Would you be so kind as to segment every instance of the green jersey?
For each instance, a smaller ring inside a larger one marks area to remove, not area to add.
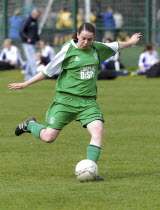
[[[85,50],[79,48],[73,40],[71,40],[64,45],[61,50],[50,63],[46,66],[42,72],[47,76],[51,77],[55,74],[60,73],[59,77],[56,84],[56,92],[62,92],[67,93],[79,96],[92,96],[97,97],[96,79],[97,80],[99,64],[115,54],[119,48],[118,42],[115,42],[107,44],[99,42],[93,42],[89,48]]]

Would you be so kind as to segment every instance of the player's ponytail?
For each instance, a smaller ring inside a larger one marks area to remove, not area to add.
[[[76,44],[78,42],[77,33],[78,32],[74,32],[73,34],[72,32],[72,38]]]

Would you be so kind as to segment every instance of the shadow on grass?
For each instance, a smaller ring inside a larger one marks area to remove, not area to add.
[[[106,179],[104,180],[106,180],[110,181],[114,179],[122,179],[131,178],[142,177],[146,177],[144,178],[157,175],[159,175],[160,174],[160,170],[153,170],[147,171],[143,170],[145,171],[130,172],[118,173],[112,173],[111,175],[111,173],[107,175],[106,174],[102,176]]]

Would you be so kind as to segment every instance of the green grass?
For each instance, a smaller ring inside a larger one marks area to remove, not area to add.
[[[0,72],[0,129],[0,209],[25,209],[42,210],[57,209],[70,210],[74,209],[91,210],[124,210],[133,209],[155,210],[160,209],[160,141],[159,142],[160,130],[159,126],[160,118],[160,79],[148,79],[144,76],[130,76],[120,77],[112,81],[97,81],[99,93],[98,102],[104,114],[106,121],[104,125],[104,140],[102,148],[102,152],[98,163],[99,169],[99,175],[105,178],[105,182],[80,183],[74,175],[75,165],[81,160],[86,158],[86,149],[89,142],[89,135],[86,130],[81,127],[80,123],[74,122],[64,128],[56,142],[51,144],[46,144],[36,138],[30,134],[25,134],[19,137],[14,136],[14,130],[18,123],[31,116],[36,117],[39,123],[44,123],[45,113],[55,94],[55,80],[45,80],[21,90],[7,90],[7,84],[13,82],[19,82],[23,81],[23,77],[17,70],[11,71]]]

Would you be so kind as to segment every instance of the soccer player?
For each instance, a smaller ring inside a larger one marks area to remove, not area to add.
[[[31,133],[45,142],[48,143],[55,141],[64,126],[74,120],[80,121],[83,127],[86,127],[91,136],[91,139],[87,149],[87,159],[97,162],[100,154],[103,134],[103,123],[104,121],[103,116],[96,102],[97,92],[96,83],[98,72],[98,65],[115,54],[119,50],[135,44],[139,41],[141,34],[137,33],[133,34],[130,40],[126,42],[114,42],[107,44],[94,41],[95,33],[95,29],[93,25],[89,23],[84,23],[79,27],[78,32],[73,35],[73,39],[65,44],[64,45],[61,50],[49,64],[39,73],[29,80],[22,83],[13,83],[8,85],[9,89],[21,89],[26,87],[47,77],[51,77],[55,74],[61,72],[57,81],[56,88],[57,93],[51,106],[50,106],[46,115],[46,125],[43,125],[36,123],[36,119],[32,117],[17,126],[14,134],[18,136],[26,132]],[[102,180],[104,179],[98,176],[95,180]]]

